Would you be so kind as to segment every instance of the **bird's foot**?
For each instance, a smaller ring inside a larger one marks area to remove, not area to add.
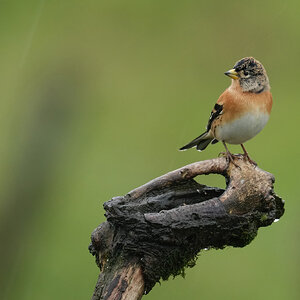
[[[240,169],[241,169],[240,166],[235,163],[234,159],[234,155],[232,155],[229,151],[226,155],[227,160],[230,162],[236,167]]]
[[[220,156],[225,157],[226,156],[226,152],[220,152],[218,155],[218,157],[222,157]]]
[[[240,155],[231,154],[228,150],[228,152],[220,152],[218,156],[219,157],[221,156],[226,157],[227,161],[230,163],[230,162],[235,166],[240,169],[240,166],[235,163],[234,158],[235,156],[239,157]]]
[[[255,166],[256,168],[257,164],[254,160],[253,160],[250,158],[248,154],[245,154],[243,155],[244,159],[245,159]]]
[[[247,151],[246,150],[243,144],[241,144],[242,150],[243,148],[244,153],[243,155],[244,159],[248,160],[250,163],[254,165],[255,168],[257,165],[257,163],[250,158]]]

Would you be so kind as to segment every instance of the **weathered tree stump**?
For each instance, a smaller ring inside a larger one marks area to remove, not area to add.
[[[127,300],[140,299],[144,293],[148,293],[159,279],[165,280],[171,275],[175,276],[183,273],[185,267],[192,266],[199,251],[211,248],[223,248],[227,246],[243,247],[249,244],[255,237],[259,227],[268,226],[284,214],[284,201],[273,193],[274,176],[264,171],[244,160],[242,156],[235,156],[235,165],[227,162],[225,157],[205,161],[197,162],[168,173],[155,179],[123,196],[114,198],[104,204],[107,220],[94,230],[90,247],[91,253],[96,256],[96,261],[101,271],[92,300],[99,300],[125,299]],[[226,190],[199,184],[193,178],[198,175],[207,174],[220,174],[225,177],[227,186]]]

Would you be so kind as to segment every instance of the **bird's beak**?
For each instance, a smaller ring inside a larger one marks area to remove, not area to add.
[[[233,79],[238,79],[238,74],[235,69],[232,69],[224,73],[226,75]]]

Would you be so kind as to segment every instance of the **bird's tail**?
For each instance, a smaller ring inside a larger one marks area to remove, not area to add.
[[[193,140],[189,143],[179,149],[180,151],[185,150],[194,147],[196,147],[197,150],[200,151],[204,150],[211,142],[214,138],[211,138],[210,134],[209,136],[209,132],[205,132],[198,137]]]

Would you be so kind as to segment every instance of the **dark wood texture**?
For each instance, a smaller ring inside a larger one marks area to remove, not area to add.
[[[90,251],[96,257],[96,261],[101,271],[92,300],[140,299],[144,293],[148,293],[159,280],[185,273],[183,268],[194,266],[198,252],[203,249],[216,248],[220,249],[228,246],[243,247],[250,243],[256,236],[259,227],[271,225],[275,219],[279,219],[284,213],[284,201],[273,193],[274,176],[247,162],[242,156],[234,156],[235,165],[230,163],[223,157],[194,163],[168,173],[155,179],[123,196],[114,198],[104,204],[107,220],[94,230],[90,247]],[[227,186],[226,190],[199,184],[193,178],[198,175],[214,174],[224,175]]]

